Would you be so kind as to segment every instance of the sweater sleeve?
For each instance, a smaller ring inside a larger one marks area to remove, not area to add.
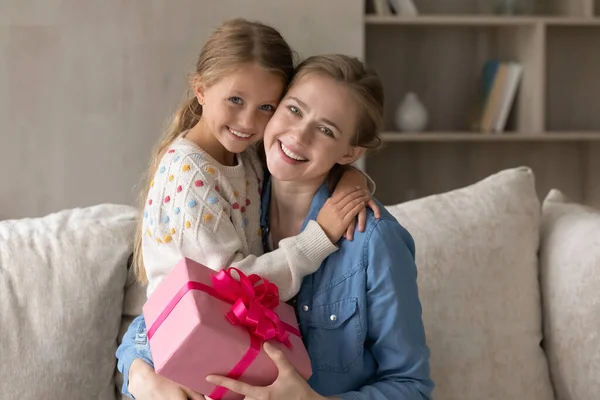
[[[278,285],[281,301],[288,301],[298,293],[304,277],[315,272],[329,255],[336,251],[337,247],[332,243],[316,221],[310,220],[305,229],[299,235],[280,240],[278,249],[259,257],[252,255],[244,257],[237,252],[231,265],[248,274],[256,273],[262,277]]]
[[[310,221],[305,230],[298,235],[281,241],[277,250],[261,256],[247,255],[244,229],[236,228],[226,209],[228,204],[219,191],[215,191],[209,176],[203,175],[203,170],[194,171],[206,184],[188,186],[183,202],[186,207],[194,210],[188,214],[190,218],[186,221],[178,239],[182,254],[214,270],[218,270],[232,266],[238,268],[246,274],[257,274],[278,286],[281,300],[287,301],[297,294],[304,277],[316,271],[327,256],[338,249],[328,238],[324,231],[316,221]]]

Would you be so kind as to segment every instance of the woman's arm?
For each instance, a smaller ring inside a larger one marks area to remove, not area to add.
[[[117,349],[116,353],[118,370],[122,373],[124,381],[121,392],[127,396],[133,398],[129,390],[129,371],[134,360],[139,359],[143,361],[149,366],[153,368],[153,362],[147,337],[145,321],[143,315],[139,315],[132,321],[124,335],[121,343]]]
[[[414,242],[410,234],[395,221],[390,219],[382,219],[377,222],[369,241],[367,276],[367,341],[370,351],[376,360],[378,367],[376,374],[377,381],[356,391],[340,394],[335,396],[345,400],[421,400],[430,399],[434,384],[430,377],[429,359],[430,353],[427,345],[422,318],[422,309],[418,294],[416,265],[414,258]]]

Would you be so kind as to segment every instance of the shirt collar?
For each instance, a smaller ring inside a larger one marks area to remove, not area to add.
[[[316,220],[319,212],[331,194],[327,184],[323,183],[316,192],[311,203],[308,214],[303,223],[301,229],[302,232],[310,220]],[[265,180],[262,188],[261,209],[261,227],[264,233],[268,232],[268,219],[271,196],[271,176],[265,176]]]

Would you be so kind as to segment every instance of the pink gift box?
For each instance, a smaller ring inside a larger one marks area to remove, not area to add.
[[[252,344],[256,349],[261,342],[251,335],[246,327],[232,324],[226,316],[232,309],[232,302],[222,300],[215,296],[212,279],[218,273],[187,258],[180,261],[161,283],[143,306],[143,312],[148,330],[149,341],[156,372],[160,375],[207,396],[218,393],[213,391],[217,388],[204,379],[210,374],[227,376],[234,368],[238,370],[249,363],[243,361],[244,355],[248,356]],[[294,309],[290,305],[280,302],[274,311],[290,332],[288,346],[275,339],[270,339],[269,343],[283,351],[288,359],[306,380],[312,373],[309,357],[298,331],[298,325]],[[273,383],[278,373],[276,366],[260,346],[260,351],[256,357],[243,372],[239,380],[255,386],[267,386]],[[244,397],[221,388],[222,400],[238,400]]]

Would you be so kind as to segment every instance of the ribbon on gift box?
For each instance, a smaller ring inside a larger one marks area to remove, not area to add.
[[[248,276],[236,268],[231,267],[220,271],[211,277],[212,286],[196,281],[187,281],[167,305],[148,330],[148,339],[152,337],[186,293],[192,290],[199,290],[232,305],[231,310],[226,314],[226,318],[234,325],[244,327],[250,335],[250,345],[247,351],[226,376],[237,381],[259,354],[263,343],[268,340],[275,339],[292,349],[289,334],[300,336],[299,330],[281,320],[273,310],[279,303],[279,295],[277,286],[255,274]],[[208,397],[217,400],[221,400],[228,389],[218,386]],[[232,276],[232,272],[236,272],[238,276],[237,280]]]

